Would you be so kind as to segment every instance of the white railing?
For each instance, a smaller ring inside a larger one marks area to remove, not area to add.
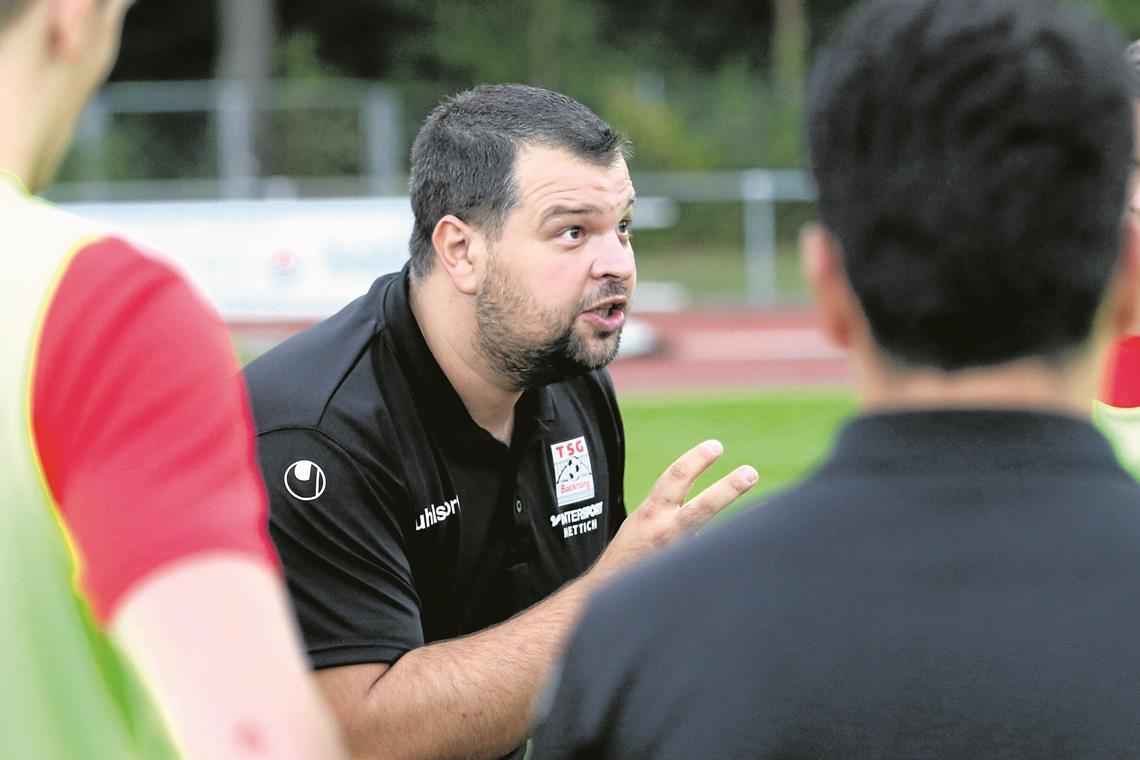
[[[334,250],[343,232],[322,215],[343,213],[353,220],[344,229],[365,230],[373,256],[388,262],[404,257],[410,222],[406,198],[391,198],[406,189],[406,166],[403,154],[402,104],[396,91],[380,83],[352,81],[248,82],[195,81],[112,83],[92,102],[80,127],[78,145],[84,159],[78,180],[56,185],[49,196],[65,203],[99,203],[81,210],[136,231],[181,259],[191,258],[191,270],[214,255],[208,251],[189,252],[179,241],[208,238],[228,252],[235,248],[229,242],[247,237],[230,226],[235,208],[246,216],[260,241],[278,239],[281,229],[305,230],[306,249]],[[638,194],[638,228],[671,227],[679,204],[694,202],[742,203],[746,301],[755,307],[776,305],[776,203],[813,201],[816,193],[806,174],[800,171],[753,169],[741,171],[676,172],[633,172]],[[111,180],[99,146],[110,136],[114,117],[124,114],[174,114],[207,113],[213,125],[216,177],[158,180]],[[362,173],[351,176],[319,177],[263,176],[256,162],[256,115],[261,111],[355,110],[358,116]],[[265,269],[277,287],[287,278],[278,270],[287,256]],[[271,257],[251,239],[249,248]],[[366,214],[377,214],[370,227]]]

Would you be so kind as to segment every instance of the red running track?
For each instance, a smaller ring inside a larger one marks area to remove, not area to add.
[[[742,389],[772,387],[840,387],[850,383],[850,371],[844,356],[829,345],[816,326],[813,313],[806,309],[771,311],[732,309],[666,313],[636,313],[636,319],[653,327],[663,343],[663,350],[651,356],[617,360],[609,367],[617,389],[622,392],[650,392]]]
[[[746,389],[772,387],[840,387],[849,383],[850,375],[845,358],[828,344],[816,327],[812,312],[806,309],[763,311],[743,309],[724,309],[663,313],[635,313],[635,319],[654,328],[663,344],[663,350],[649,357],[617,359],[609,368],[617,389],[622,392],[654,392]],[[261,351],[312,323],[307,321],[230,323],[236,342]]]

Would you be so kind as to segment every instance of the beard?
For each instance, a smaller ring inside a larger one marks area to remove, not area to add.
[[[510,281],[492,257],[485,286],[475,297],[476,330],[478,349],[494,370],[509,382],[513,390],[522,391],[577,377],[605,366],[613,360],[619,348],[621,329],[592,338],[580,334],[574,329],[578,316],[593,304],[608,297],[628,295],[628,288],[620,281],[608,280],[598,289],[579,301],[569,315],[562,316],[543,309],[540,303]],[[518,328],[523,326],[531,328],[528,333]],[[601,342],[597,348],[591,347],[591,342]],[[535,336],[534,327],[540,330]]]

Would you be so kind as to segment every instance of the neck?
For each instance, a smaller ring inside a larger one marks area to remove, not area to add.
[[[8,83],[0,91],[0,170],[14,175],[25,187],[32,188],[37,184],[37,156],[40,151],[33,136],[34,129],[23,105],[27,100],[20,91],[23,84],[19,78],[11,78],[7,76],[8,67],[0,59],[0,80]]]
[[[489,366],[478,350],[473,298],[457,291],[436,268],[420,281],[412,280],[410,291],[411,309],[431,353],[476,424],[504,443],[509,443],[513,434],[515,406],[522,392],[511,388]]]
[[[39,37],[40,26],[36,16],[46,4],[38,3],[24,12],[20,18],[0,34],[0,111],[0,169],[17,177],[26,188],[36,192],[43,183],[52,136],[60,133],[60,125],[65,117],[52,99],[52,94],[60,91],[59,73],[50,66]]]
[[[1089,351],[1087,355],[1069,360],[1062,367],[1036,359],[1024,359],[993,366],[948,372],[927,368],[900,367],[880,358],[856,361],[856,383],[863,407],[869,411],[881,411],[932,408],[997,408],[1039,410],[1072,415],[1086,418],[1090,416],[1097,388],[1101,351]]]

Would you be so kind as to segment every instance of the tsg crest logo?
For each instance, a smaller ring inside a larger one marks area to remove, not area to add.
[[[314,462],[307,460],[300,460],[290,465],[285,474],[284,479],[285,486],[290,495],[299,500],[304,501],[315,500],[323,494],[326,484],[326,479],[323,470]]]
[[[594,497],[594,483],[590,458],[584,435],[574,439],[552,445],[551,452],[555,478],[556,501],[559,508],[565,505]]]

